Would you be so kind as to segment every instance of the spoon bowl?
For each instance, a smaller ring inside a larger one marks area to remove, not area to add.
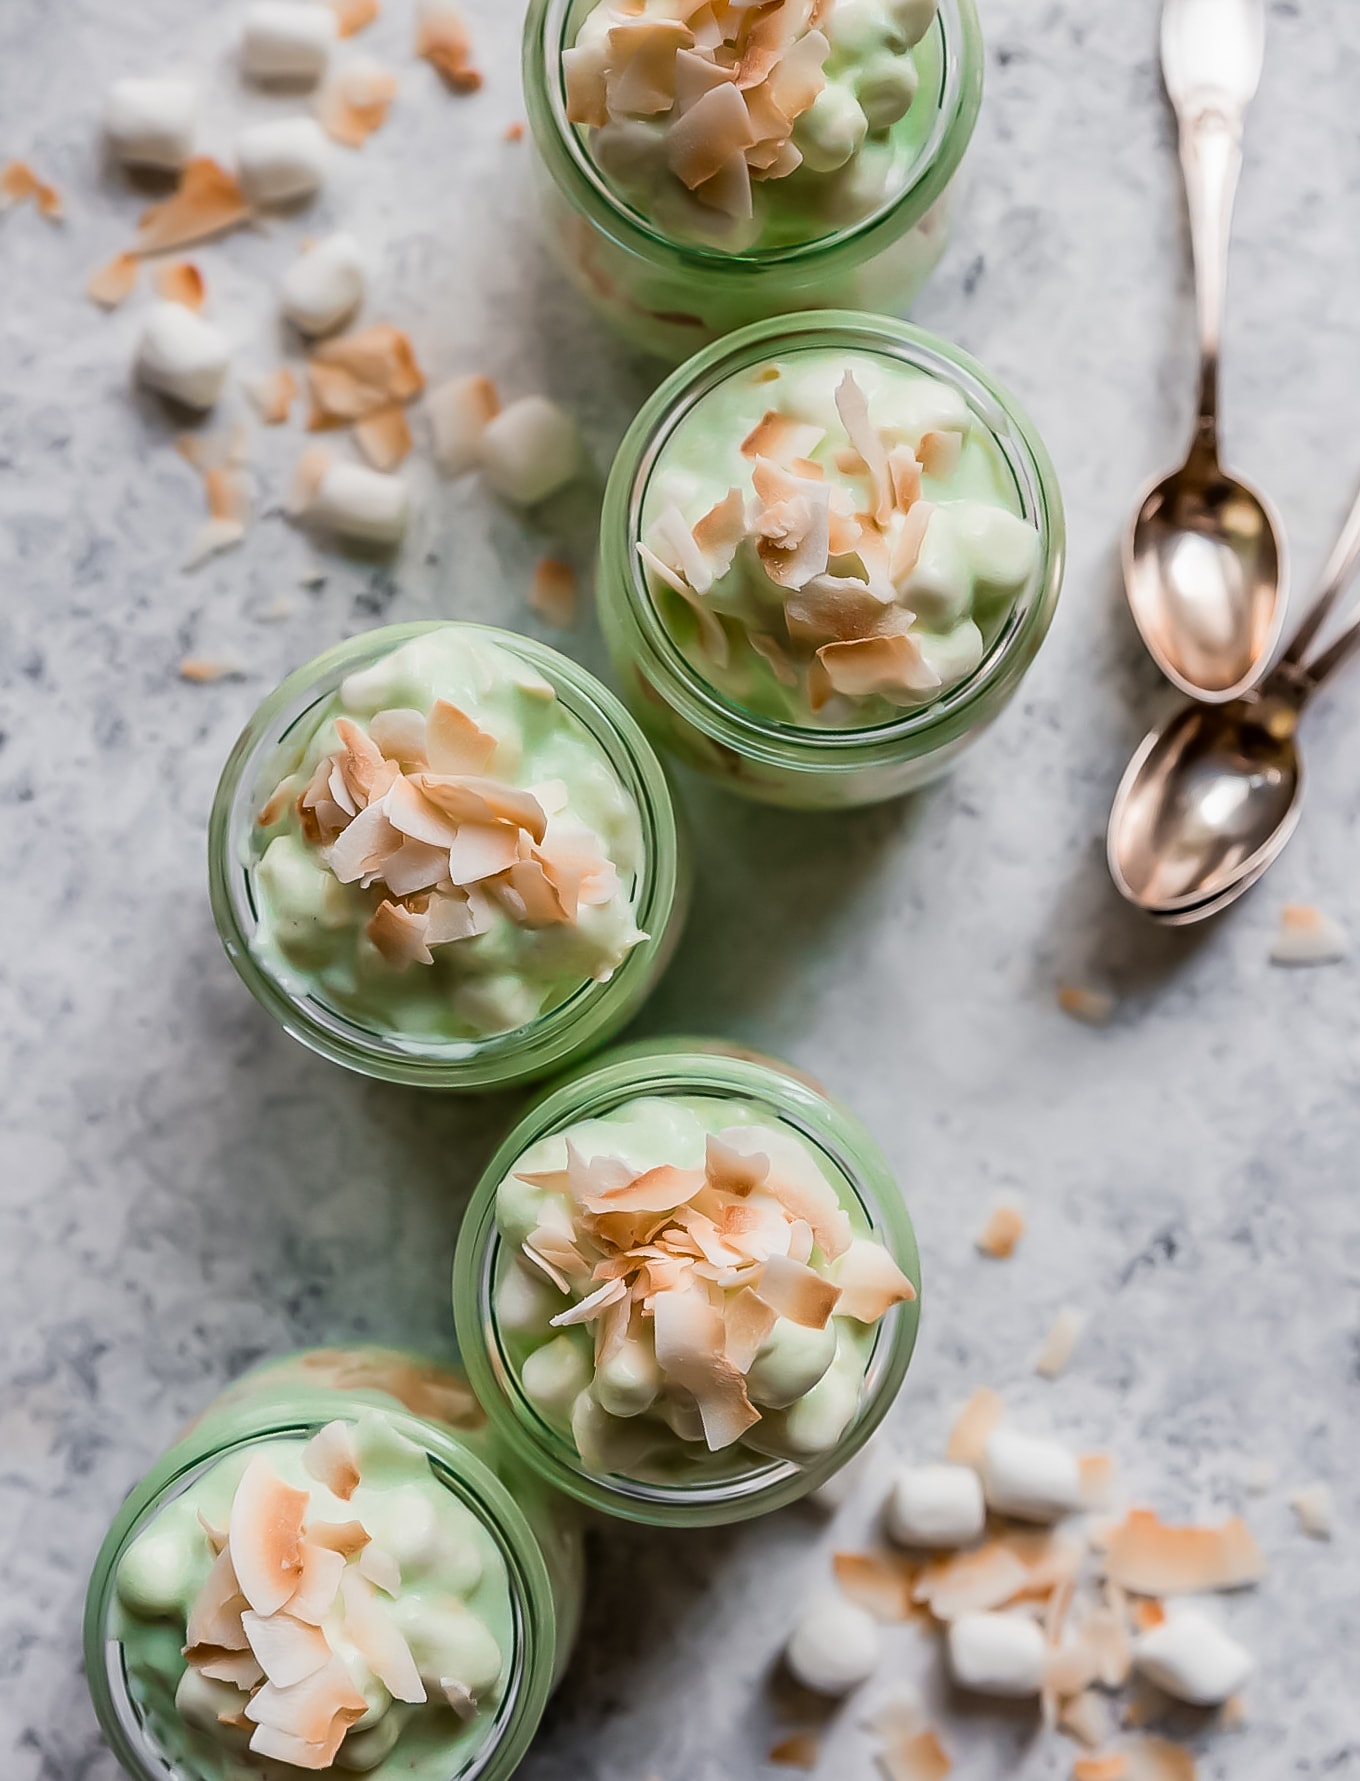
[[[1269,503],[1250,485],[1222,469],[1213,458],[1193,451],[1186,465],[1150,486],[1135,516],[1124,545],[1124,572],[1131,611],[1144,642],[1163,674],[1188,695],[1213,704],[1235,701],[1254,683],[1276,646],[1284,613],[1285,563],[1279,523]]]
[[[1294,832],[1301,810],[1304,771],[1294,740],[1298,709],[1281,699],[1266,697],[1222,706],[1190,705],[1148,736],[1131,761],[1116,796],[1108,831],[1108,860],[1117,887],[1125,898],[1164,922],[1195,922],[1227,905],[1272,864]]]

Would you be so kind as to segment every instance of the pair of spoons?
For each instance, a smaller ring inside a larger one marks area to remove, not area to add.
[[[1125,898],[1166,925],[1190,925],[1225,909],[1257,881],[1283,850],[1299,821],[1304,772],[1295,737],[1302,710],[1324,680],[1360,645],[1360,621],[1309,662],[1309,652],[1360,559],[1360,497],[1328,563],[1316,603],[1270,675],[1264,671],[1278,643],[1286,603],[1286,552],[1275,511],[1255,489],[1222,467],[1218,441],[1218,374],[1231,216],[1240,166],[1244,116],[1259,83],[1264,53],[1264,0],[1166,0],[1162,22],[1162,63],[1167,90],[1177,114],[1189,208],[1199,324],[1201,364],[1198,420],[1187,461],[1148,489],[1124,544],[1125,581],[1135,620],[1148,649],[1170,681],[1195,700],[1146,737],[1125,772],[1111,813],[1107,852],[1114,883]]]

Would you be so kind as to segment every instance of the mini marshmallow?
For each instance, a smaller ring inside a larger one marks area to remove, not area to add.
[[[402,478],[345,461],[328,464],[307,510],[308,518],[349,539],[383,545],[396,544],[404,534],[409,514],[409,495]]]
[[[1040,1694],[1045,1678],[1047,1647],[1041,1628],[1029,1617],[1013,1613],[967,1613],[950,1622],[947,1638],[949,1665],[955,1683],[966,1690],[1010,1698],[1027,1698]]]
[[[189,309],[173,302],[159,301],[152,305],[146,316],[136,354],[136,375],[143,384],[191,408],[208,409],[215,403],[221,391],[229,364],[229,343],[220,330]]]
[[[569,1410],[578,1396],[590,1383],[592,1369],[588,1355],[569,1334],[563,1333],[529,1355],[521,1368],[521,1380],[525,1393],[534,1403],[547,1410],[562,1412]]]
[[[364,263],[356,240],[343,230],[321,240],[301,255],[286,271],[279,294],[284,315],[306,336],[326,334],[344,322],[357,308],[364,297],[366,278]]]
[[[192,154],[196,117],[195,90],[189,82],[171,78],[128,78],[116,80],[106,95],[103,124],[106,137],[113,154],[126,165],[167,170],[182,169]]]
[[[480,461],[487,483],[495,492],[518,505],[531,506],[543,500],[573,480],[583,468],[583,448],[576,425],[560,407],[542,396],[529,396],[509,405],[488,423],[481,440]]]
[[[986,1502],[991,1509],[1027,1521],[1050,1523],[1082,1507],[1080,1468],[1076,1456],[1057,1442],[1016,1432],[1003,1426],[993,1431],[985,1445],[979,1470]]]
[[[845,166],[861,148],[868,133],[869,121],[859,101],[843,86],[833,83],[826,86],[797,124],[795,141],[803,156],[804,163],[814,172],[831,172]]]
[[[877,133],[885,131],[907,114],[915,100],[919,85],[919,76],[914,61],[908,57],[890,54],[872,61],[856,82],[856,96],[871,131]]]
[[[260,82],[314,83],[323,74],[338,34],[336,14],[330,6],[311,0],[257,0],[247,9],[241,45],[242,65],[247,75]]]
[[[985,1506],[982,1488],[976,1473],[969,1466],[936,1464],[902,1468],[897,1474],[884,1511],[885,1526],[890,1536],[901,1545],[931,1548],[956,1547],[968,1544],[982,1533],[985,1523]]]
[[[827,1593],[813,1603],[795,1629],[786,1648],[786,1664],[795,1681],[814,1692],[832,1698],[842,1696],[868,1679],[878,1666],[882,1643],[878,1624],[867,1611],[839,1595]]]
[[[308,117],[293,117],[255,124],[240,133],[236,146],[237,171],[243,191],[252,203],[266,204],[286,202],[312,195],[322,185],[329,159],[328,141],[320,124]]]
[[[1254,1667],[1252,1655],[1207,1615],[1189,1606],[1173,1608],[1163,1623],[1139,1635],[1133,1642],[1133,1662],[1138,1672],[1175,1699],[1196,1707],[1221,1706],[1244,1686]]]
[[[938,11],[938,0],[889,0],[888,13],[895,26],[905,39],[907,47],[914,47],[926,34],[935,21]]]

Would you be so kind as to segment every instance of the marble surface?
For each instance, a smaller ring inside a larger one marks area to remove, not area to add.
[[[949,784],[911,805],[809,823],[685,788],[700,847],[696,919],[640,1032],[715,1032],[784,1053],[839,1088],[884,1142],[918,1223],[928,1284],[922,1342],[883,1449],[934,1457],[955,1404],[977,1383],[998,1385],[1027,1423],[1118,1455],[1127,1492],[1170,1515],[1244,1508],[1272,1560],[1269,1580],[1222,1609],[1261,1660],[1246,1731],[1196,1738],[1204,1777],[1360,1776],[1357,1588],[1360,1212],[1355,1183],[1360,1036],[1355,963],[1290,974],[1267,963],[1280,905],[1314,900],[1359,930],[1360,682],[1341,683],[1309,722],[1310,808],[1280,869],[1231,919],[1187,938],[1154,933],[1115,904],[1100,839],[1119,768],[1162,696],[1121,606],[1115,543],[1137,486],[1181,447],[1189,413],[1192,319],[1171,127],[1158,89],[1154,0],[985,0],[989,90],[954,242],[917,314],[985,359],[1026,399],[1051,444],[1069,500],[1072,561],[1059,621],[1020,699]],[[201,72],[208,146],[225,151],[233,120],[271,107],[238,91],[229,58],[238,7],[147,0],[9,0],[0,16],[0,154],[26,154],[67,196],[60,228],[25,210],[0,218],[0,779],[6,866],[0,886],[0,1317],[0,1771],[8,1781],[112,1781],[80,1677],[78,1622],[86,1572],[115,1504],[180,1422],[257,1356],[347,1336],[446,1345],[448,1264],[462,1202],[515,1103],[443,1100],[351,1080],[276,1033],[236,981],[213,935],[203,881],[206,810],[224,754],[259,696],[311,652],[375,621],[461,615],[541,629],[523,603],[531,565],[547,549],[589,566],[589,502],[525,525],[480,491],[413,471],[422,517],[392,567],[322,555],[278,513],[297,435],[253,433],[262,513],[242,550],[181,574],[201,499],[162,410],[127,384],[140,299],[105,317],[81,299],[84,275],[124,243],[141,199],[100,160],[94,120],[107,78],[173,64]],[[206,248],[198,257],[244,370],[275,361],[272,285],[300,235],[344,220],[382,261],[370,310],[407,326],[431,375],[484,368],[514,393],[548,389],[580,416],[602,468],[655,372],[611,346],[537,248],[523,175],[514,0],[469,0],[487,88],[455,100],[410,55],[408,0],[390,0],[366,47],[403,70],[390,127],[341,165],[312,215]],[[1224,397],[1232,456],[1279,500],[1305,584],[1320,563],[1360,466],[1356,89],[1360,11],[1346,0],[1271,0],[1269,54],[1241,192]],[[591,1537],[593,1600],[581,1649],[524,1771],[525,1781],[720,1781],[758,1774],[774,1713],[766,1679],[794,1612],[874,1506],[872,1480],[833,1526],[801,1510],[741,1530],[674,1538],[608,1527]],[[936,1653],[911,1629],[892,1635],[892,1672],[925,1680],[961,1778],[1066,1776],[1074,1752],[1021,1715],[966,1711],[942,1699]],[[1030,1360],[1057,1307],[1071,1301],[1092,1317],[1069,1376],[1044,1384]],[[1021,1197],[1030,1229],[1012,1263],[980,1258],[972,1238],[997,1195]],[[1287,1490],[1315,1478],[1335,1487],[1339,1531],[1329,1547],[1295,1531]],[[1119,1000],[1108,1030],[1074,1025],[1055,1006],[1059,982],[1109,988]],[[872,1761],[854,1709],[840,1719],[823,1774],[868,1781]],[[235,662],[240,678],[190,686],[175,671],[186,653]],[[1257,1498],[1245,1482],[1264,1459],[1277,1481]],[[568,646],[599,664],[588,624]]]

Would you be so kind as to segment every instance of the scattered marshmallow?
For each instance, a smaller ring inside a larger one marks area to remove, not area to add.
[[[182,169],[192,154],[196,122],[195,88],[187,81],[171,78],[127,78],[116,80],[107,92],[103,120],[105,136],[114,155],[125,165],[175,171]]]
[[[1140,1674],[1177,1700],[1199,1707],[1220,1706],[1240,1691],[1254,1668],[1251,1654],[1202,1611],[1188,1606],[1175,1608],[1162,1623],[1138,1635],[1133,1642],[1133,1664]]]
[[[494,384],[484,375],[470,375],[449,380],[429,392],[426,404],[432,426],[435,458],[442,471],[451,476],[459,476],[475,468],[480,461],[483,441],[487,426],[500,412],[500,400]]]
[[[381,545],[394,545],[403,537],[409,517],[409,494],[402,478],[346,461],[327,464],[306,510],[308,519],[348,539]]]
[[[229,342],[219,329],[179,303],[159,300],[149,308],[137,349],[136,374],[143,384],[189,407],[207,410],[217,401],[226,378],[230,355]]]
[[[1082,1485],[1079,1461],[1075,1455],[1056,1441],[1019,1433],[1003,1426],[990,1433],[983,1450],[979,1474],[988,1507],[1021,1520],[1050,1523],[1082,1507]]]
[[[575,479],[584,466],[584,452],[578,429],[570,417],[557,405],[543,396],[528,396],[509,405],[488,423],[480,440],[480,464],[489,487],[506,499],[520,506],[534,506]]]
[[[260,82],[316,83],[324,71],[339,33],[335,11],[312,0],[255,0],[246,13],[241,46],[242,65],[247,75]]]
[[[1334,963],[1344,959],[1350,951],[1348,936],[1337,922],[1320,909],[1305,905],[1288,905],[1281,912],[1279,928],[1270,955],[1272,963],[1288,966],[1304,966]]]
[[[349,318],[363,300],[366,286],[365,265],[357,242],[349,232],[340,231],[317,242],[289,266],[282,282],[280,298],[284,315],[306,336],[317,336],[331,332]]]
[[[241,132],[236,143],[236,164],[242,190],[253,204],[287,203],[313,195],[320,187],[326,174],[330,153],[325,132],[313,118],[293,117],[258,123]]]
[[[832,1593],[816,1599],[795,1629],[786,1650],[786,1665],[796,1681],[814,1692],[834,1699],[847,1693],[872,1676],[880,1658],[881,1638],[878,1623],[866,1610]]]
[[[976,1473],[965,1465],[938,1464],[903,1467],[897,1474],[883,1514],[888,1534],[901,1545],[930,1548],[956,1547],[968,1544],[982,1533],[985,1523],[985,1506],[982,1488]]]
[[[1319,1482],[1302,1487],[1291,1494],[1290,1503],[1301,1531],[1314,1539],[1329,1540],[1332,1536],[1334,1521],[1334,1502],[1331,1490],[1325,1483]]]
[[[950,1623],[947,1636],[949,1668],[954,1681],[965,1690],[1010,1698],[1029,1698],[1039,1694],[1045,1682],[1047,1647],[1042,1630],[1034,1620],[1020,1613],[965,1613]]]

